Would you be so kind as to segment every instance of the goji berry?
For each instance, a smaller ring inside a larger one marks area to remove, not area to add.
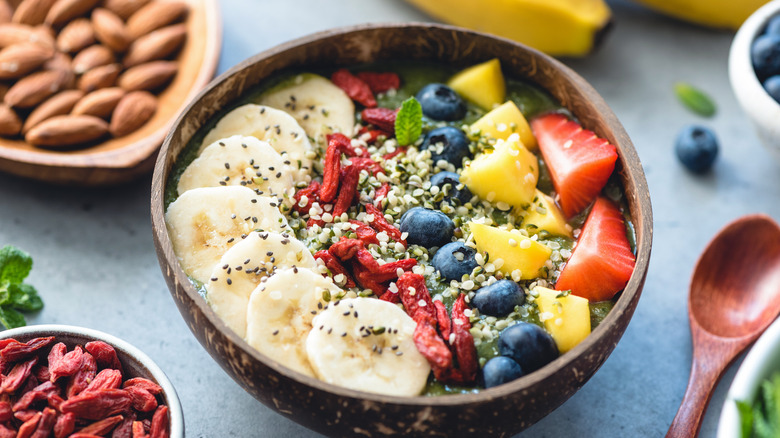
[[[132,407],[139,412],[149,412],[158,407],[157,399],[147,390],[139,386],[131,386],[124,389],[132,396]]]
[[[371,108],[376,106],[376,101],[369,85],[365,82],[345,69],[339,69],[331,75],[331,80],[336,86],[340,88],[352,99],[366,107]]]
[[[132,438],[147,438],[150,436],[146,434],[146,430],[144,425],[143,422],[139,421],[134,421],[132,425]]]
[[[327,136],[328,145],[323,170],[323,181],[319,191],[319,197],[322,202],[328,203],[335,199],[338,191],[339,181],[341,170],[341,151],[344,147],[344,144],[349,145],[351,140],[342,134],[336,133]]]
[[[447,370],[452,368],[453,362],[452,353],[437,332],[435,327],[426,319],[417,320],[417,325],[414,332],[413,338],[415,345],[420,353],[425,357],[431,367],[435,377],[438,379],[445,374]]]
[[[122,383],[122,374],[119,370],[106,368],[100,371],[83,391],[84,392],[96,391],[102,389],[115,389],[120,387]]]
[[[169,435],[169,425],[168,408],[164,405],[160,405],[156,410],[153,416],[152,421],[150,432],[151,438],[167,438]]]
[[[399,75],[393,72],[371,72],[365,71],[356,73],[357,77],[365,82],[374,93],[383,93],[392,89],[396,89],[400,88],[400,79]]]
[[[452,325],[452,332],[454,335],[453,345],[455,354],[460,372],[461,384],[472,383],[476,380],[477,373],[479,366],[477,353],[473,338],[466,325],[462,323],[460,319],[454,319]]]
[[[351,165],[358,167],[358,169],[367,171],[375,176],[379,173],[385,173],[385,172],[380,163],[370,158],[364,157],[355,157],[350,159]]]
[[[76,433],[81,434],[87,434],[91,435],[102,436],[106,434],[114,428],[118,424],[123,420],[123,415],[113,415],[115,416],[108,417],[90,424],[81,429]]]
[[[131,397],[127,391],[119,389],[100,389],[95,391],[86,391],[67,400],[62,404],[61,409],[65,413],[69,412],[75,414],[77,417],[89,420],[98,420],[124,411],[130,407],[132,401]]]
[[[353,270],[356,282],[364,289],[370,289],[378,296],[383,296],[388,290],[387,286],[380,283],[374,278],[374,274],[361,264],[355,263],[353,266]]]
[[[354,230],[358,238],[367,245],[370,244],[379,244],[376,231],[366,224],[362,222],[355,220],[349,220],[350,223],[357,226],[354,229]]]
[[[60,411],[61,404],[65,401],[64,400],[60,395],[56,394],[50,394],[47,398],[48,404],[53,408],[58,411]]]
[[[47,400],[52,395],[59,394],[60,388],[50,381],[45,381],[31,390],[22,395],[13,406],[13,410],[16,411],[24,410],[29,408],[31,404],[41,400]]]
[[[350,288],[355,287],[355,283],[354,280],[346,268],[330,253],[326,250],[321,250],[314,254],[315,259],[320,259],[331,272],[332,276],[335,276],[340,274],[345,276],[345,287]]]
[[[24,343],[10,343],[0,350],[0,356],[8,363],[13,363],[27,358],[37,353],[37,351],[49,345],[54,341],[54,337],[48,337],[36,338]]]
[[[385,160],[389,160],[396,157],[397,156],[406,152],[408,148],[404,146],[399,146],[401,147],[397,147],[394,151],[383,155],[383,159]]]
[[[366,213],[371,216],[372,220],[369,222],[371,226],[379,232],[383,231],[387,233],[390,238],[400,243],[406,248],[407,244],[406,240],[402,239],[402,232],[391,224],[386,220],[383,213],[377,207],[372,204],[366,204]]]
[[[342,261],[345,261],[354,257],[358,250],[364,247],[364,245],[362,241],[358,239],[353,239],[343,238],[331,245],[328,250],[333,256]]]
[[[39,364],[33,368],[32,373],[39,381],[45,381],[50,380],[50,375],[48,367],[45,365]]]
[[[293,209],[301,214],[308,214],[314,202],[320,202],[318,197],[320,188],[320,183],[317,181],[312,181],[308,186],[297,191],[294,195],[295,204],[293,205]],[[306,197],[306,201],[304,205],[301,205],[301,201],[305,195]]]
[[[19,389],[27,380],[31,373],[33,366],[37,363],[38,359],[36,356],[32,358],[20,363],[15,364],[7,376],[4,377],[0,386],[1,391],[7,393],[12,393]]]
[[[59,357],[57,357],[53,363],[51,359],[52,353],[59,344],[58,344],[53,347],[49,355],[49,365],[50,381],[55,382],[61,377],[66,377],[75,374],[80,368],[83,358],[83,351],[80,346],[77,345],[74,349]]]
[[[49,366],[55,364],[61,360],[67,352],[67,348],[65,344],[61,342],[54,344],[49,352],[47,359]]]
[[[405,272],[410,271],[417,264],[417,260],[411,258],[407,258],[379,265],[371,271],[376,277],[377,281],[383,282],[393,280],[398,278],[398,271],[399,269]]]
[[[102,438],[98,435],[97,435],[86,433],[78,432],[73,434],[68,438]]]
[[[110,368],[122,371],[122,366],[114,347],[103,341],[92,341],[85,344],[85,348],[96,360],[98,367],[103,368]]]
[[[461,321],[461,324],[465,326],[469,330],[471,326],[469,318],[465,315],[465,311],[468,307],[465,301],[465,294],[460,294],[453,304],[452,311],[452,318],[453,322],[457,320]]]
[[[451,321],[447,311],[446,307],[443,302],[437,300],[433,302],[435,308],[436,316],[437,323],[439,331],[442,337],[445,342],[449,340],[452,328],[451,327]]]
[[[0,423],[5,422],[13,418],[13,413],[10,401],[0,401]]]
[[[74,431],[75,427],[75,423],[76,417],[71,413],[65,413],[58,416],[54,425],[53,430],[55,438],[64,438],[70,435]]]
[[[361,117],[364,122],[373,125],[385,133],[389,137],[393,137],[395,130],[395,123],[397,111],[389,108],[366,108],[361,113]]]
[[[378,140],[380,136],[384,136],[388,135],[383,131],[378,129],[370,129],[367,127],[363,127],[358,131],[357,138],[364,141],[368,144],[374,144]]]
[[[17,431],[13,429],[9,428],[4,425],[0,424],[0,438],[16,438],[17,436]]]
[[[30,438],[48,438],[52,431],[53,427],[55,423],[57,414],[55,410],[47,407],[43,409],[42,414],[36,428]]]
[[[374,199],[375,204],[379,203],[382,199],[386,198],[389,193],[391,188],[389,184],[390,183],[384,182],[380,188],[376,189]]]
[[[42,416],[42,412],[36,412],[23,422],[19,429],[17,434],[17,438],[30,438],[35,431]]]
[[[40,413],[40,412],[34,409],[26,409],[22,410],[19,410],[14,412],[14,417],[19,420],[23,422],[25,422],[35,417],[35,415]]]
[[[339,191],[333,209],[332,214],[334,218],[340,216],[347,211],[354,201],[356,196],[360,170],[359,166],[350,165],[345,167],[341,176],[341,182]]]
[[[388,290],[382,294],[379,298],[379,299],[393,303],[397,303],[400,302],[400,298],[397,292],[394,292],[390,290]]]
[[[430,295],[425,284],[425,278],[421,275],[410,272],[407,272],[399,278],[396,284],[398,288],[401,301],[407,313],[420,324],[420,321],[425,321],[435,329],[436,325],[436,318],[435,309]]]
[[[322,219],[318,219],[310,218],[307,221],[307,228],[309,228],[315,225],[322,227],[324,226],[324,222]]]
[[[137,386],[142,388],[155,395],[162,393],[162,387],[150,380],[146,378],[140,377],[136,377],[126,380],[123,385],[123,388],[127,388],[131,386]]]
[[[84,353],[80,369],[69,379],[66,388],[66,397],[70,398],[82,392],[96,376],[97,368],[97,363],[93,356],[89,353]]]
[[[132,426],[134,421],[136,421],[136,415],[133,411],[129,411],[124,414],[124,418],[122,422],[114,429],[111,435],[111,438],[132,438]]]

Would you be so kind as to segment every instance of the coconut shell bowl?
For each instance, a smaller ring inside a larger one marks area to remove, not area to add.
[[[609,356],[624,332],[638,303],[648,268],[652,237],[652,214],[648,188],[637,153],[622,125],[598,93],[581,77],[561,63],[537,51],[511,41],[454,27],[430,24],[383,24],[334,29],[294,40],[251,57],[215,79],[183,110],[164,142],[153,175],[151,206],[155,244],[161,268],[171,293],[185,321],[200,343],[231,377],[260,402],[304,426],[330,436],[511,436],[535,423],[562,404],[587,382]],[[432,61],[447,65],[466,67],[498,57],[505,76],[529,81],[544,89],[585,127],[615,145],[619,156],[615,172],[621,183],[635,230],[636,244],[636,267],[625,289],[618,295],[613,309],[585,340],[544,367],[511,382],[475,393],[450,395],[405,397],[381,395],[338,387],[288,369],[254,349],[225,325],[190,281],[176,258],[164,218],[166,185],[180,155],[192,138],[223,112],[232,108],[261,83],[285,71],[346,67],[397,60]]]

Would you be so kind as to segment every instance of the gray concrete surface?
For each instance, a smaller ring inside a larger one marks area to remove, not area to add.
[[[728,48],[733,35],[683,24],[621,1],[612,1],[616,26],[599,53],[582,60],[563,60],[590,81],[612,107],[634,141],[647,173],[655,214],[655,238],[651,265],[643,295],[633,319],[616,350],[583,389],[546,418],[520,435],[526,437],[662,437],[677,410],[689,375],[691,344],[687,318],[687,287],[695,260],[710,238],[728,221],[747,213],[764,212],[780,220],[780,167],[762,147],[731,92],[726,71]],[[154,252],[149,215],[149,177],[124,186],[98,189],[76,189],[56,186],[0,175],[0,244],[16,244],[34,256],[35,264],[30,279],[45,299],[46,309],[28,319],[30,323],[70,323],[100,329],[121,337],[146,351],[170,375],[183,403],[188,433],[192,437],[305,437],[317,435],[270,410],[245,393],[212,360],[187,329],[166,289]],[[318,1],[226,0],[221,3],[224,25],[223,53],[219,66],[220,72],[253,54],[287,40],[330,27],[368,22],[429,20],[402,1],[362,0]],[[686,172],[675,159],[672,146],[677,132],[686,123],[701,123],[715,128],[721,142],[721,154],[712,174],[697,177]],[[676,80],[688,81],[711,93],[719,107],[716,118],[704,120],[685,110],[677,101],[671,87]],[[719,413],[736,368],[732,367],[716,390],[700,436],[714,437]]]

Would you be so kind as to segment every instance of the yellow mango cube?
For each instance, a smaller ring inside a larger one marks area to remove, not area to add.
[[[474,222],[469,222],[469,226],[473,236],[478,251],[489,254],[489,262],[494,263],[499,271],[516,281],[536,278],[540,276],[541,271],[552,252],[550,248],[521,234],[519,230],[506,230]],[[502,263],[497,261],[501,259]]]
[[[537,287],[533,290],[539,294],[535,299],[545,328],[555,341],[561,353],[565,353],[573,348],[589,335],[591,331],[589,306],[587,299],[574,295],[563,296],[561,292],[542,287]]]
[[[564,216],[552,198],[537,189],[536,196],[530,206],[526,209],[526,213],[523,219],[523,227],[531,234],[535,234],[542,230],[554,235],[572,238],[572,228],[567,222]]]
[[[525,208],[534,200],[539,171],[539,165],[537,157],[523,146],[517,135],[511,135],[508,140],[498,140],[492,150],[487,150],[475,158],[462,172],[460,181],[466,185],[471,192],[490,202],[504,202],[520,208]]]
[[[464,98],[486,110],[490,110],[495,106],[500,104],[505,101],[506,91],[506,86],[499,60],[495,58],[489,61],[467,68],[456,74],[449,80],[448,85]]]
[[[519,135],[521,141],[526,148],[534,151],[537,147],[537,141],[526,119],[514,102],[510,100],[492,110],[470,126],[470,131],[490,138],[506,140],[511,134],[516,133]]]

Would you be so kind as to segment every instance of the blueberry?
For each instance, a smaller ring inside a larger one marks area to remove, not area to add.
[[[525,298],[524,293],[518,284],[511,280],[503,279],[484,287],[480,288],[476,293],[471,302],[479,311],[481,314],[500,317],[505,316],[512,312],[516,306],[524,304]]]
[[[751,58],[757,77],[761,80],[776,74],[780,74],[780,35],[775,34],[763,35],[756,38],[751,47]]]
[[[416,98],[421,105],[424,115],[434,120],[451,121],[461,120],[466,115],[466,105],[462,98],[451,88],[441,83],[433,83],[425,86],[417,93]]]
[[[521,322],[504,329],[499,335],[498,344],[499,353],[515,360],[526,373],[531,373],[557,358],[559,354],[557,346],[553,338],[539,326],[531,323]]]
[[[770,19],[766,27],[765,34],[767,34],[780,35],[780,15],[777,15]]]
[[[432,260],[432,264],[440,273],[443,278],[447,280],[461,280],[463,275],[469,275],[478,265],[475,259],[476,252],[473,248],[467,247],[463,242],[457,241],[448,243],[441,247],[435,254]]]
[[[765,80],[763,84],[764,87],[770,96],[776,101],[780,104],[780,75],[774,75]]]
[[[524,372],[519,364],[511,358],[504,356],[497,356],[490,359],[484,366],[482,371],[485,388],[489,388],[509,382],[523,376]]]
[[[694,125],[690,125],[683,128],[676,138],[675,149],[678,159],[691,171],[697,173],[703,173],[711,168],[717,156],[719,148],[718,141],[713,131],[705,127]]]
[[[406,241],[411,244],[416,244],[427,248],[440,247],[451,241],[454,232],[455,226],[451,219],[441,212],[420,207],[414,207],[405,213],[402,217],[400,223],[400,230],[408,234]]]
[[[435,164],[440,160],[444,160],[458,167],[462,166],[462,159],[470,155],[469,146],[469,140],[463,131],[457,128],[449,126],[445,126],[429,131],[425,136],[421,146],[421,150],[431,149],[431,157]]]
[[[454,198],[458,201],[459,205],[463,205],[470,201],[473,195],[468,188],[464,184],[461,189],[456,188],[461,185],[459,179],[459,175],[454,172],[442,171],[431,177],[430,181],[432,185],[443,189],[446,184],[451,185],[444,197],[444,199],[451,203]]]

